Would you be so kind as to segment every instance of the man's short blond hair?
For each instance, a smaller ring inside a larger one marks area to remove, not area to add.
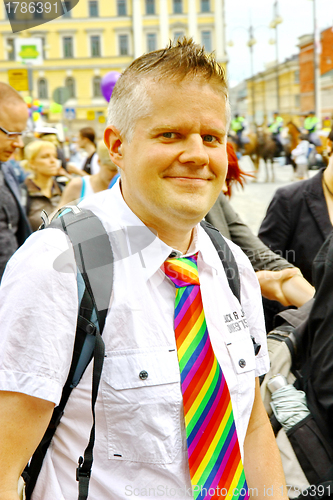
[[[228,97],[228,91],[224,69],[217,62],[213,54],[206,53],[203,47],[195,44],[193,40],[185,37],[175,43],[170,43],[167,48],[147,53],[134,60],[119,78],[113,90],[108,109],[108,125],[113,125],[119,130],[122,137],[131,141],[137,120],[149,116],[151,112],[151,102],[147,88],[149,82],[158,83],[162,82],[178,84],[184,80],[197,78],[198,83],[207,82],[218,92],[224,96],[226,103],[226,121],[228,126],[230,122],[230,107]]]
[[[110,157],[109,151],[103,141],[99,141],[97,145],[97,154],[101,164],[109,167],[111,170],[118,171],[118,167],[113,163]]]

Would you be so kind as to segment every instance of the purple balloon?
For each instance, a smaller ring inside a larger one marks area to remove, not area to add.
[[[101,81],[101,91],[103,95],[107,102],[109,102],[111,97],[112,92],[116,83],[120,76],[120,73],[116,71],[111,71],[104,76]]]

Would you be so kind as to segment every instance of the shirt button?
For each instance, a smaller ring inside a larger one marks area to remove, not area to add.
[[[238,364],[239,364],[240,367],[243,368],[246,366],[246,361],[244,359],[240,359]]]
[[[148,375],[147,371],[143,370],[139,373],[139,378],[142,380],[146,380],[148,377]]]

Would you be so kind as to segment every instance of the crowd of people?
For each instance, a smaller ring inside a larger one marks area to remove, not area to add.
[[[172,491],[173,498],[266,498],[266,488],[270,488],[272,500],[287,500],[288,496],[279,451],[261,398],[259,379],[269,370],[269,357],[262,303],[262,297],[283,307],[302,307],[315,293],[311,265],[322,244],[331,235],[333,216],[333,155],[329,156],[329,164],[312,178],[278,189],[270,205],[257,237],[232,209],[231,191],[234,183],[244,184],[248,174],[242,171],[227,132],[230,124],[241,147],[245,120],[237,115],[232,119],[224,70],[201,47],[186,39],[163,50],[146,54],[133,61],[118,80],[109,103],[108,122],[103,139],[98,140],[91,126],[79,129],[76,145],[83,154],[78,161],[78,149],[67,158],[54,131],[46,128],[38,134],[25,134],[29,110],[20,95],[8,85],[0,82],[0,244],[0,314],[0,500],[17,500],[20,476],[38,446],[62,397],[62,390],[72,369],[71,360],[77,346],[78,312],[87,293],[80,294],[80,275],[88,274],[74,261],[75,245],[58,226],[36,231],[57,213],[60,221],[74,206],[95,213],[111,240],[113,289],[105,320],[100,357],[104,360],[99,391],[95,386],[95,371],[90,364],[72,393],[37,475],[31,498],[40,500],[77,498],[86,498],[119,500],[133,494],[139,498],[163,496]],[[304,125],[308,131],[293,154],[304,178],[305,143],[313,137],[317,124],[311,114]],[[90,324],[98,338],[100,295],[89,304]],[[282,119],[277,112],[269,129],[280,151]],[[92,470],[85,471],[87,441],[94,447]],[[211,225],[223,235],[224,252],[207,229]],[[97,237],[89,248],[93,254],[104,251]],[[102,295],[104,272],[94,275]],[[135,246],[130,237],[133,226],[137,230]],[[125,239],[130,246],[124,255]]]

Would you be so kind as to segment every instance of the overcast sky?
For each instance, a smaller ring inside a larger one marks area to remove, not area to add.
[[[269,25],[273,18],[273,10],[274,0],[225,0],[226,28],[226,38],[227,44],[231,39],[235,45],[231,47],[227,45],[227,49],[229,61],[228,66],[228,79],[231,87],[243,80],[251,76],[251,69],[249,49],[247,45],[248,36],[248,29],[251,21],[254,29],[254,36],[257,42],[254,46],[254,74],[265,69],[265,64],[275,60],[275,45],[270,45],[269,40],[275,37],[275,30],[269,29]],[[299,52],[297,45],[299,36],[313,33],[313,0],[278,0],[279,15],[283,18],[283,22],[278,25],[278,43],[279,61],[281,62],[292,55]],[[320,30],[333,26],[333,0],[316,0],[317,22]]]

